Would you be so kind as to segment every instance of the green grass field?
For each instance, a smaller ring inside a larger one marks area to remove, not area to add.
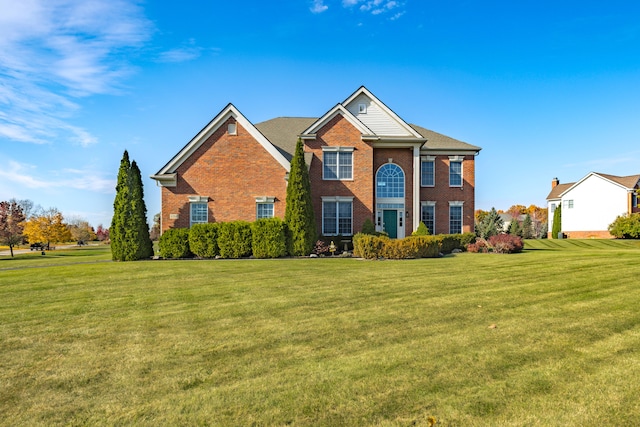
[[[436,417],[439,426],[636,426],[640,419],[640,285],[640,241],[543,240],[527,241],[524,253],[511,255],[463,254],[436,259],[397,261],[364,261],[356,259],[313,259],[111,262],[107,247],[93,247],[0,259],[0,425],[175,425],[255,426],[360,425],[398,426],[429,425],[428,416]]]

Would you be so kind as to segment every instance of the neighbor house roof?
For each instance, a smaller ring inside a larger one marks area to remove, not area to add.
[[[553,188],[547,197],[547,200],[558,199],[571,188],[579,184],[591,176],[598,176],[630,190],[631,190],[637,187],[640,180],[640,175],[618,176],[593,172],[591,172],[577,182],[563,184],[559,184]]]

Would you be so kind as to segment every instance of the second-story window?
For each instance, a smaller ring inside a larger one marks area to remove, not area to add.
[[[348,180],[353,179],[353,148],[346,147],[327,147],[323,149],[323,179],[328,180]]]

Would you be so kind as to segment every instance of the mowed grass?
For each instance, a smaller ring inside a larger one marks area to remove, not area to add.
[[[400,261],[365,261],[354,259],[319,259],[111,262],[104,248],[89,256],[46,257],[0,261],[0,423],[6,425],[214,425],[218,426],[275,425],[371,425],[392,426],[429,425],[428,416],[436,417],[439,426],[636,426],[640,417],[640,246],[636,241],[527,241],[525,253],[513,255],[463,254],[436,259]]]

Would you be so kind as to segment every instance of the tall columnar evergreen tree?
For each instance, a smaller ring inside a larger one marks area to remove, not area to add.
[[[144,201],[144,195],[143,184],[140,170],[135,161],[132,161],[130,173],[131,187],[131,194],[132,212],[131,237],[130,242],[132,246],[132,252],[133,259],[147,259],[153,256],[153,248],[149,233],[149,227],[147,221],[147,212],[146,205]]]
[[[558,234],[562,231],[561,218],[561,205],[560,205],[555,209],[553,218],[552,235],[553,240],[558,238]]]
[[[121,162],[116,185],[116,196],[114,202],[114,212],[110,230],[111,247],[113,260],[122,261],[129,261],[150,258],[153,254],[152,244],[149,236],[149,231],[146,219],[146,206],[144,202],[143,186],[140,171],[135,161],[131,163],[126,149]]]
[[[110,230],[110,234],[112,257],[113,261],[123,261],[125,257],[124,254],[124,249],[126,238],[126,231],[128,227],[128,220],[131,216],[131,205],[130,200],[131,196],[130,181],[129,177],[131,165],[127,151],[125,149],[121,162],[117,178],[116,191],[116,195],[114,201],[114,210]]]
[[[317,237],[314,213],[311,197],[311,191],[309,175],[304,159],[304,153],[302,140],[298,139],[294,155],[292,159],[287,189],[286,199],[285,222],[289,230],[288,249],[289,253],[294,256],[304,256],[309,255],[312,251]]]
[[[531,217],[529,213],[527,213],[523,221],[522,226],[522,237],[525,239],[530,239],[534,237],[533,223]]]

